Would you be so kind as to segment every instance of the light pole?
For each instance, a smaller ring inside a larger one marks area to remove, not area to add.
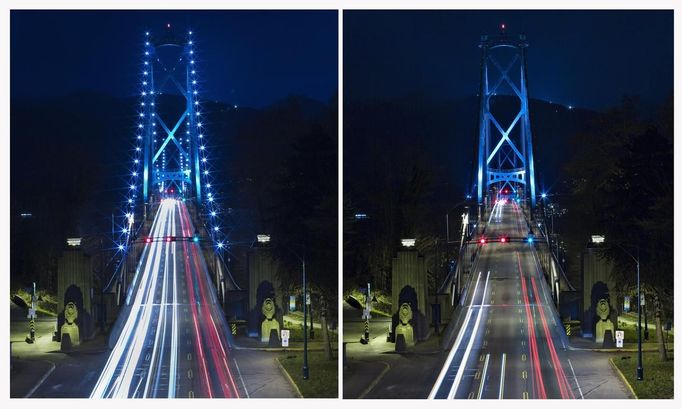
[[[619,243],[617,245],[620,249],[634,260],[636,264],[637,278],[637,289],[638,309],[637,307],[638,315],[638,325],[637,329],[638,341],[638,365],[636,371],[636,376],[639,381],[644,380],[643,374],[642,351],[641,329],[642,311],[642,305],[640,279],[639,245],[637,248],[637,257],[635,257],[631,254],[623,247]]]
[[[302,263],[302,277],[303,285],[304,301],[303,305],[304,319],[304,345],[303,368],[302,367],[303,374],[303,379],[307,380],[309,377],[308,358],[307,337],[307,309],[308,299],[306,277],[305,261],[305,257],[302,258],[298,257]]]

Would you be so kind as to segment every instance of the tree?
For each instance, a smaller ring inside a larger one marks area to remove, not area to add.
[[[614,279],[623,291],[631,291],[635,285],[634,265],[630,255],[639,254],[641,281],[654,306],[660,357],[664,361],[667,357],[661,329],[662,316],[672,313],[673,289],[673,161],[672,138],[666,135],[671,130],[672,112],[664,106],[659,124],[638,120],[636,100],[626,98],[622,105],[602,116],[590,132],[576,136],[577,147],[573,159],[564,169],[571,180],[571,211],[580,218],[584,227],[592,232],[603,232],[609,245],[600,250],[602,255],[614,263]]]

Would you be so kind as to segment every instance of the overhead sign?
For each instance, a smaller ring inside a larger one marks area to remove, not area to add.
[[[623,347],[624,337],[624,331],[620,330],[616,330],[615,333],[616,342],[616,346],[617,348],[621,348]]]
[[[288,347],[289,345],[290,330],[286,329],[282,329],[281,332],[281,337],[282,347]]]

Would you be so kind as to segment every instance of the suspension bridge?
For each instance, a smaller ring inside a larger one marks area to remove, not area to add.
[[[90,396],[94,398],[218,398],[237,398],[245,395],[245,387],[237,364],[232,355],[232,345],[222,305],[227,291],[240,290],[222,259],[227,247],[224,224],[216,190],[205,121],[202,110],[201,78],[195,39],[192,30],[181,33],[169,24],[159,33],[145,32],[142,39],[140,64],[137,72],[139,99],[128,176],[128,184],[117,244],[122,260],[108,287],[119,293],[120,314],[110,337],[111,353]]]

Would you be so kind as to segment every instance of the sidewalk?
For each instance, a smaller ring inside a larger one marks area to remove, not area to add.
[[[269,347],[267,343],[263,343],[257,338],[253,338],[245,336],[241,336],[237,337],[232,337],[234,350],[244,350],[263,351],[274,352],[297,351],[302,351],[304,344],[302,341],[290,341],[288,349],[280,346],[276,347]],[[313,340],[308,340],[308,351],[324,351],[324,343],[322,343],[321,335]],[[331,346],[333,350],[337,350],[338,346],[336,341],[332,339]]]
[[[601,344],[597,344],[592,340],[588,338],[576,337],[569,337],[569,350],[578,350],[598,352],[636,352],[638,347],[637,343],[624,343],[624,348],[602,348]],[[658,343],[654,342],[646,342],[642,344],[642,351],[647,352],[658,351]],[[666,349],[669,351],[674,351],[674,342],[666,343]]]

